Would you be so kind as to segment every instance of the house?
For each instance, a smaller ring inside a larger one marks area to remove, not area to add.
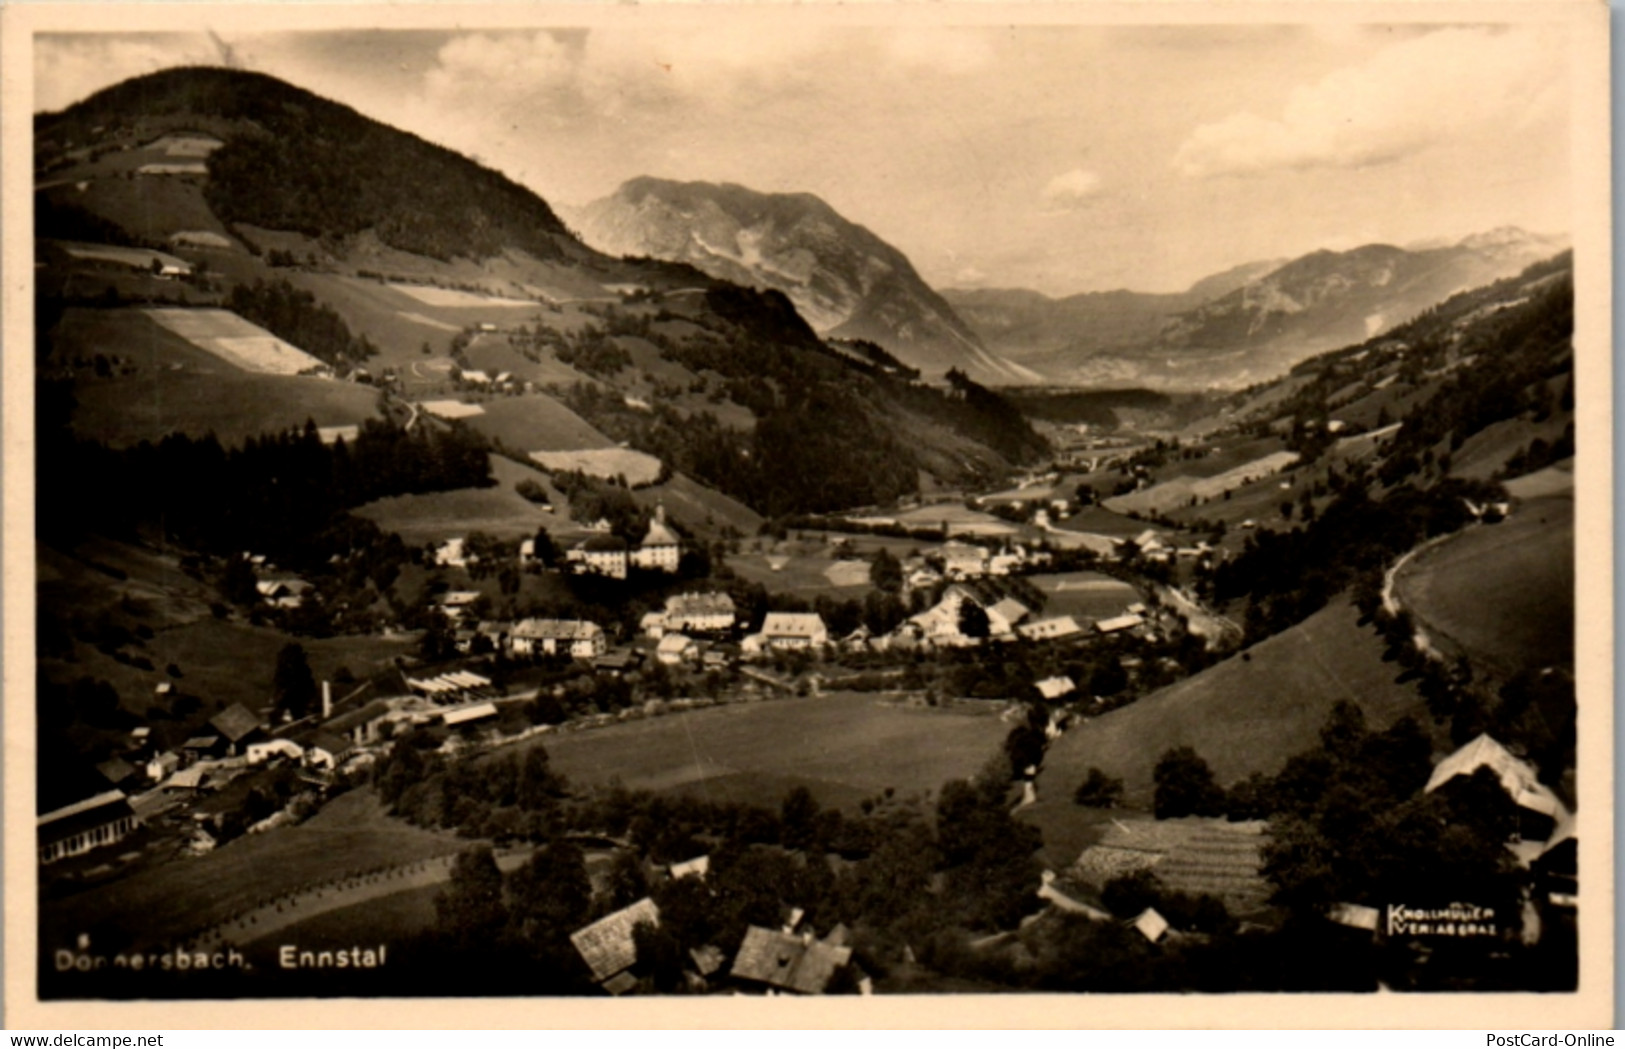
[[[302,580],[290,578],[289,579],[263,580],[255,582],[256,589],[262,600],[274,607],[291,609],[301,607],[304,593],[310,589],[310,584]]]
[[[571,933],[570,940],[597,980],[602,983],[631,968],[638,960],[632,931],[642,923],[658,926],[660,914],[658,907],[651,898],[646,897],[631,905]]]
[[[1102,634],[1110,634],[1141,626],[1144,622],[1144,617],[1137,614],[1128,613],[1120,616],[1097,620],[1094,625],[1096,630]]]
[[[646,613],[640,618],[639,629],[644,636],[652,640],[658,640],[662,638],[667,626],[666,616],[664,612],[656,611],[651,611]]]
[[[670,875],[674,880],[690,876],[694,876],[703,880],[709,871],[709,855],[702,855],[690,860],[670,865]]]
[[[302,746],[290,739],[279,738],[257,741],[249,745],[246,751],[247,762],[251,765],[257,765],[265,763],[275,757],[281,757],[296,761],[302,760],[305,752]]]
[[[1037,620],[1023,624],[1016,629],[1021,638],[1036,641],[1047,641],[1060,640],[1077,636],[1083,632],[1083,626],[1072,616],[1068,615]]]
[[[150,759],[146,764],[146,772],[149,779],[154,782],[161,782],[179,770],[181,762],[181,756],[171,749]]]
[[[635,668],[639,661],[639,654],[629,649],[620,649],[612,651],[608,651],[592,660],[593,669],[614,674],[619,674]]]
[[[554,655],[567,653],[574,658],[591,659],[604,654],[607,648],[607,640],[601,627],[594,622],[583,620],[547,620],[524,619],[514,626],[510,639],[513,653],[517,655]]]
[[[736,607],[729,593],[711,593],[687,593],[676,595],[667,599],[664,616],[666,629],[705,633],[722,633],[732,629],[736,620]]]
[[[1502,788],[1519,810],[1519,836],[1527,842],[1543,842],[1552,837],[1558,826],[1569,818],[1568,809],[1552,790],[1540,782],[1533,767],[1512,754],[1501,744],[1486,733],[1482,734],[1438,763],[1424,789],[1424,793],[1431,793],[1444,788],[1458,777],[1472,777],[1479,769],[1488,768],[1494,773]]]
[[[505,646],[512,628],[512,624],[505,621],[480,621],[475,628],[475,634],[488,640],[493,651],[499,651]]]
[[[579,572],[593,572],[613,578],[624,580],[627,576],[629,560],[627,542],[616,535],[601,534],[589,537],[569,552],[568,558],[577,564]]]
[[[852,950],[850,946],[838,946],[813,938],[810,934],[798,935],[750,925],[735,958],[731,974],[734,978],[766,985],[771,988],[803,994],[822,994],[836,972],[850,962]]]
[[[1167,933],[1170,927],[1166,919],[1158,912],[1154,908],[1148,907],[1129,924],[1138,931],[1151,943],[1155,944]]]
[[[489,385],[492,381],[490,376],[483,370],[470,369],[461,371],[461,380],[469,383],[481,385]]]
[[[40,864],[47,864],[122,840],[135,830],[140,823],[123,791],[113,789],[40,815],[37,821],[37,847]]]
[[[436,565],[452,567],[465,567],[472,559],[465,553],[465,540],[459,537],[447,539],[434,550],[434,561]]]
[[[646,570],[674,573],[678,570],[681,553],[680,539],[667,524],[663,504],[657,504],[654,516],[644,537],[636,550],[631,553],[631,566]]]
[[[990,630],[993,636],[1008,636],[1014,633],[1017,625],[1030,614],[1030,609],[1014,598],[1006,597],[999,600],[985,609],[989,622]]]
[[[301,739],[304,750],[304,759],[307,765],[330,770],[335,769],[354,753],[354,746],[347,738],[322,730],[318,730]]]
[[[458,620],[469,614],[472,606],[481,596],[480,591],[449,591],[444,594],[438,607],[449,619]]]
[[[535,558],[535,538],[527,538],[520,542],[518,550],[518,560],[521,565],[527,564]]]
[[[660,641],[656,650],[656,655],[659,662],[666,665],[677,665],[698,659],[699,651],[695,641],[682,633],[667,633]]]
[[[944,574],[950,579],[961,579],[978,577],[986,574],[988,567],[988,552],[984,548],[970,544],[956,543],[948,543],[940,550],[944,568]]]
[[[827,628],[817,613],[793,613],[771,612],[766,615],[761,632],[763,644],[768,648],[785,650],[802,649],[822,646],[828,642]]]
[[[1068,676],[1056,676],[1036,682],[1035,687],[1045,701],[1055,701],[1076,691],[1076,686],[1073,680]]]
[[[248,743],[265,736],[259,716],[238,702],[210,719],[209,724],[223,741],[224,753],[230,757],[242,754]]]

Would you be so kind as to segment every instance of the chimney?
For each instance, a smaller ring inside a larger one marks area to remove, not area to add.
[[[332,716],[332,703],[330,682],[323,679],[322,686],[322,718],[324,722]]]

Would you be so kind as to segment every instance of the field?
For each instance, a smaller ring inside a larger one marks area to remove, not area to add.
[[[1290,757],[1313,746],[1327,714],[1339,699],[1359,703],[1372,727],[1381,728],[1410,713],[1425,719],[1424,703],[1411,685],[1395,683],[1402,668],[1382,659],[1384,643],[1371,627],[1358,625],[1356,610],[1341,602],[1320,611],[1306,621],[1192,677],[1075,727],[1050,747],[1038,783],[1039,801],[1022,815],[1043,829],[1047,841],[1077,843],[1084,840],[1083,827],[1101,818],[1073,804],[1070,795],[1094,765],[1125,781],[1125,801],[1130,808],[1149,809],[1152,796],[1152,768],[1166,749],[1191,745],[1211,766],[1218,781],[1227,786],[1254,772],[1275,772]]]
[[[1263,908],[1271,889],[1261,876],[1261,847],[1266,839],[1260,822],[1233,823],[1219,819],[1185,818],[1159,821],[1133,818],[1109,822],[1099,841],[1082,851],[1068,873],[1100,890],[1114,877],[1140,870],[1151,870],[1161,882],[1174,891],[1219,896],[1234,915],[1253,913]]]
[[[145,312],[158,324],[207,351],[248,372],[277,375],[295,375],[324,366],[321,361],[228,310],[156,308]]]
[[[614,449],[615,443],[570,409],[545,393],[514,397],[499,397],[483,404],[484,412],[470,423],[473,428],[518,453],[541,452],[566,452],[584,449]]]
[[[1123,613],[1128,605],[1141,601],[1142,597],[1134,587],[1113,577],[1091,572],[1031,575],[1028,580],[1046,595],[1047,600],[1042,613],[1045,617],[1065,615],[1074,615],[1091,619],[1109,618]]]
[[[838,598],[862,596],[869,588],[867,563],[839,562],[822,555],[773,555],[758,553],[741,553],[727,558],[727,565],[740,576],[748,581],[761,584],[771,592],[792,592],[809,598],[824,595]]]
[[[481,334],[472,338],[464,353],[472,366],[494,376],[507,372],[522,380],[542,386],[557,384],[566,387],[579,382],[592,384],[593,380],[584,374],[556,359],[550,351],[543,351],[541,361],[533,361],[511,346],[503,334]]]
[[[221,372],[210,374],[200,371],[163,371],[76,382],[74,391],[78,404],[72,421],[75,433],[115,446],[126,446],[180,432],[199,438],[212,431],[225,446],[238,445],[250,437],[304,425],[310,419],[320,427],[354,425],[377,415],[378,391],[367,386],[310,377],[258,375],[226,370],[223,363]]]
[[[661,471],[660,460],[648,454],[627,448],[613,447],[556,451],[530,451],[530,458],[549,471],[579,471],[590,476],[606,479],[622,477],[632,486],[651,484],[659,478]]]
[[[109,884],[41,901],[41,951],[71,944],[80,931],[105,930],[109,941],[125,937],[137,944],[155,945],[176,936],[217,923],[268,900],[348,873],[401,864],[455,851],[464,843],[451,833],[425,831],[385,815],[375,794],[365,787],[339,796],[306,823],[238,839],[206,855],[154,864]]]
[[[1131,538],[1138,535],[1148,527],[1147,523],[1133,519],[1098,506],[1090,506],[1067,518],[1056,522],[1056,527],[1061,530],[1076,532],[1084,532],[1116,538]]]
[[[546,746],[554,767],[575,784],[606,785],[615,779],[630,787],[775,806],[791,786],[805,785],[827,806],[851,807],[892,787],[901,795],[936,791],[947,780],[971,776],[998,750],[1008,728],[997,716],[901,706],[880,697],[849,693],[716,707],[548,738]]]
[[[1492,667],[1506,677],[1526,668],[1574,665],[1574,595],[1575,587],[1573,497],[1556,495],[1526,501],[1501,523],[1471,527],[1415,557],[1397,576],[1397,595],[1402,606],[1411,611],[1439,647],[1463,651],[1475,665]]]
[[[401,938],[432,927],[436,918],[434,900],[444,890],[441,884],[408,889],[332,910],[293,924],[244,945],[245,952],[273,956],[277,948],[286,943],[293,943],[312,950],[347,949],[357,944],[378,942]]]
[[[1231,492],[1277,474],[1297,461],[1298,455],[1292,452],[1279,451],[1236,465],[1218,473],[1206,475],[1182,474],[1142,490],[1105,500],[1104,504],[1108,509],[1122,513],[1163,513],[1195,503],[1203,504],[1223,497],[1226,492]],[[1221,457],[1214,456],[1204,462]]]
[[[557,513],[550,513],[516,493],[514,485],[529,478],[549,489],[546,479],[536,471],[499,456],[490,457],[496,486],[387,497],[361,506],[353,512],[371,520],[387,531],[397,532],[410,545],[468,535],[470,531],[482,531],[503,539],[533,536],[541,525],[556,533],[574,527],[565,514],[564,500],[555,498],[553,504]]]
[[[905,528],[928,529],[938,529],[946,527],[951,534],[993,536],[1014,534],[1017,530],[1015,526],[992,515],[979,511],[968,509],[959,503],[944,503],[917,508],[896,516],[896,521]]]

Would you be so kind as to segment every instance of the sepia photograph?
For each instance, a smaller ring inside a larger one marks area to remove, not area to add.
[[[1608,1025],[1613,981],[1611,416],[1606,7],[1508,2],[1360,6],[693,5],[296,9],[41,7],[6,21],[6,975],[9,1010],[260,1005],[260,1026],[296,1022],[276,1003],[360,1001],[381,1027],[439,1000],[520,999],[535,1024],[582,1006],[607,1027],[660,1002],[716,1022],[775,997],[811,1025],[847,1025],[893,998],[929,1027],[984,1001],[983,1023],[1019,1024],[1024,1000],[1066,1027],[1226,1015],[1244,1027],[1327,996],[1341,1025],[1501,1014]]]

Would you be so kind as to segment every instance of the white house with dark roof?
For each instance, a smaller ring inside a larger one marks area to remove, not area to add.
[[[828,642],[828,631],[821,617],[815,613],[799,613],[771,612],[766,615],[761,632],[762,644],[767,648],[785,650],[803,649],[822,646]]]
[[[515,655],[556,654],[566,653],[575,658],[590,659],[603,654],[607,648],[607,641],[603,629],[596,623],[585,620],[556,620],[531,618],[522,620],[514,626],[509,638],[512,651]]]

